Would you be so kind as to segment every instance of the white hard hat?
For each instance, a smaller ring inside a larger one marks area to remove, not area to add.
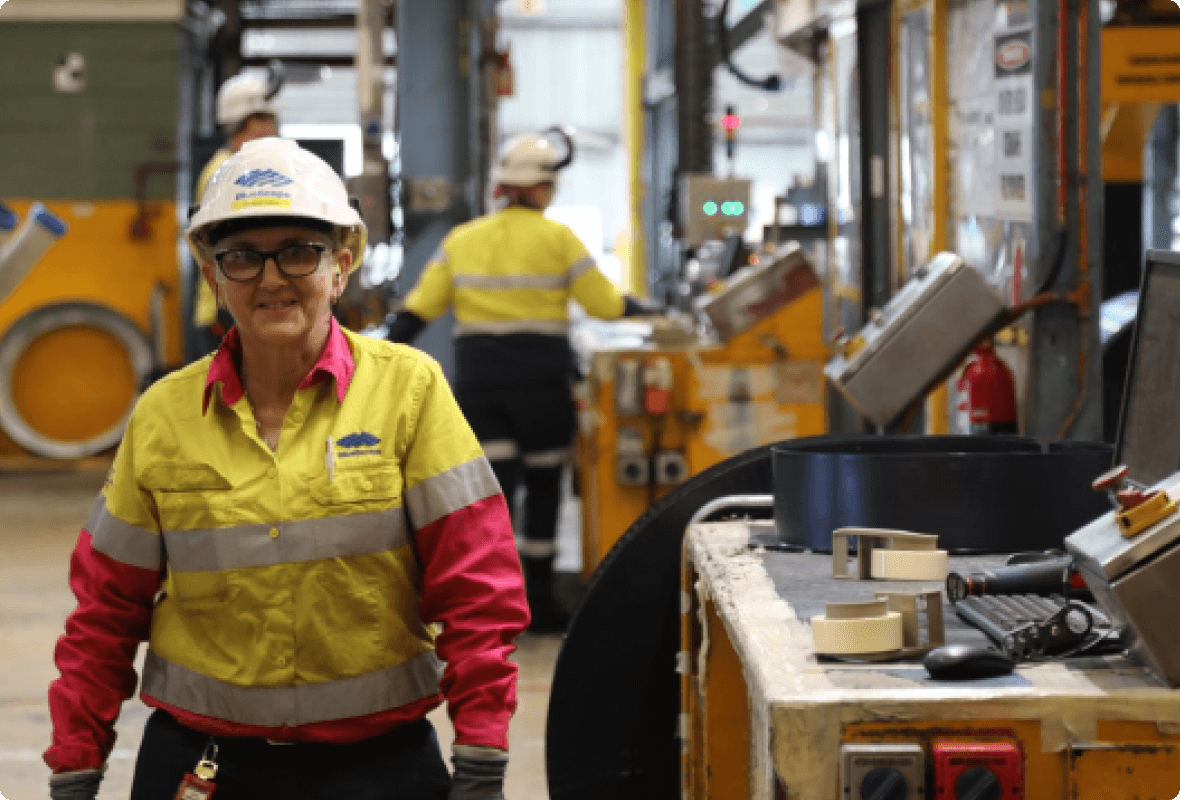
[[[282,85],[282,75],[273,69],[266,74],[252,73],[242,73],[224,82],[217,93],[216,112],[217,123],[229,132],[234,132],[250,115],[263,114],[277,115],[277,110],[272,101]]]
[[[565,131],[556,127],[541,134],[522,134],[514,137],[505,144],[492,170],[491,182],[495,185],[524,187],[556,180],[558,171],[569,165],[574,155],[574,147],[571,139]],[[552,133],[557,133],[565,142],[565,153],[553,142]]]
[[[260,225],[290,219],[292,225],[303,219],[327,224],[335,228],[340,242],[353,253],[349,273],[360,265],[367,241],[367,229],[357,209],[351,202],[343,181],[327,163],[292,140],[275,137],[266,137],[246,142],[239,151],[224,161],[210,179],[199,207],[192,216],[185,237],[199,263],[211,259],[209,232],[222,223],[243,222],[249,227],[249,220],[256,219]]]

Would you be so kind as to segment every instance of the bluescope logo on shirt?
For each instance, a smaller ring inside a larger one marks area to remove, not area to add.
[[[337,452],[339,457],[343,458],[366,455],[382,455],[379,446],[381,439],[371,433],[361,432],[344,436],[336,441]]]
[[[236,193],[232,205],[232,210],[257,207],[288,208],[292,206],[291,194],[280,189],[294,182],[291,178],[273,169],[257,169],[247,171],[234,180],[235,185],[244,187],[248,190]]]

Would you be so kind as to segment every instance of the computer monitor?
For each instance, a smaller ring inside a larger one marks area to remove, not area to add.
[[[1152,485],[1180,470],[1180,252],[1148,250],[1142,282],[1115,449],[1115,463],[1128,466],[1128,479],[1144,485]]]

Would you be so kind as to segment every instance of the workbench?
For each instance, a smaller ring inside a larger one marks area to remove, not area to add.
[[[810,618],[823,613],[826,602],[870,600],[876,592],[940,589],[941,583],[837,580],[831,577],[831,554],[778,552],[750,545],[751,535],[767,536],[760,523],[730,522],[690,525],[684,541],[682,572],[682,649],[677,667],[682,677],[682,788],[689,799],[754,797],[760,800],[860,800],[857,788],[841,789],[842,748],[854,743],[922,749],[925,786],[877,797],[952,800],[963,795],[939,783],[933,749],[994,742],[1019,754],[1022,787],[1005,790],[1004,798],[1171,800],[1180,792],[1180,692],[1166,688],[1123,654],[1075,658],[1019,666],[1011,675],[974,681],[932,681],[919,660],[859,664],[815,657]],[[947,641],[986,641],[983,635],[959,620],[943,593]],[[951,557],[952,570],[1002,562],[1002,556]]]

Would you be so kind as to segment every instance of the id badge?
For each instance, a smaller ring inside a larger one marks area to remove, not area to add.
[[[207,747],[203,756],[193,771],[185,775],[178,788],[173,800],[211,800],[216,790],[216,785],[213,780],[216,775],[218,767],[215,761],[217,750],[216,744],[211,741]]]

